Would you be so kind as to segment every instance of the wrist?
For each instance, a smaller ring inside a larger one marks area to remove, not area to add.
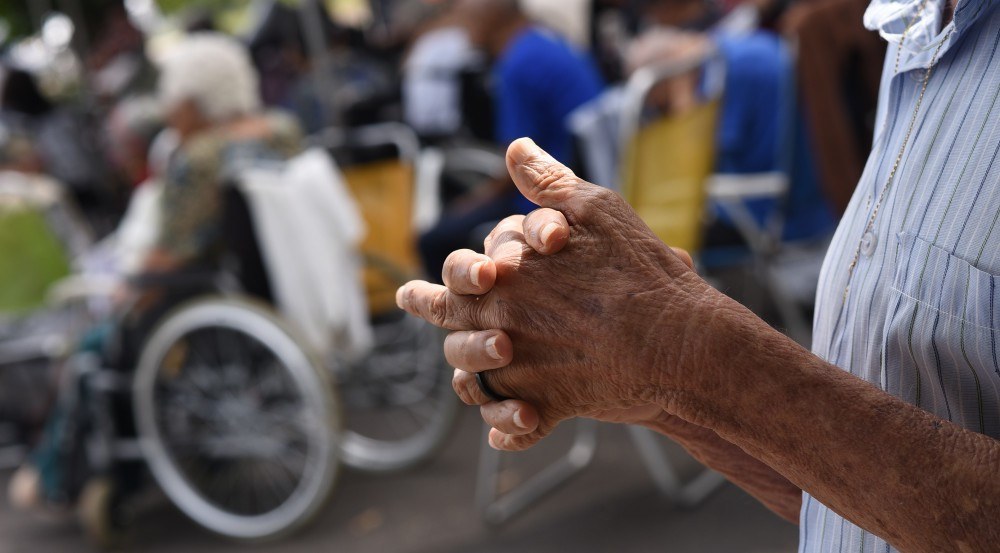
[[[672,279],[669,284],[662,287],[658,299],[660,310],[650,331],[655,334],[648,337],[646,342],[650,345],[645,366],[648,371],[645,382],[652,395],[652,401],[658,404],[664,412],[690,420],[688,402],[702,396],[704,390],[711,387],[713,367],[719,342],[715,337],[723,331],[725,324],[720,321],[725,310],[730,309],[727,303],[728,298],[713,288],[693,272]]]
[[[679,321],[671,357],[660,356],[670,360],[668,365],[653,366],[657,379],[657,403],[668,413],[699,426],[718,431],[738,427],[750,410],[759,411],[768,400],[760,395],[761,389],[773,376],[773,372],[796,356],[809,353],[795,343],[771,327],[739,303],[706,284],[672,315]]]

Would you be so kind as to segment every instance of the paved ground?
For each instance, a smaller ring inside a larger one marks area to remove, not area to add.
[[[465,410],[452,441],[436,460],[417,470],[403,474],[374,476],[345,472],[329,506],[312,526],[292,539],[273,545],[251,548],[257,552],[444,553],[491,552],[705,552],[778,553],[795,551],[798,530],[771,514],[738,489],[727,484],[698,509],[685,511],[673,508],[654,490],[624,430],[610,426],[601,429],[601,445],[594,464],[576,479],[500,529],[491,529],[481,523],[473,503],[474,480],[481,428],[475,410]],[[161,499],[137,515],[126,550],[149,552],[228,552],[252,549],[223,541],[199,529]],[[72,521],[50,521],[12,512],[4,500],[0,502],[0,553],[42,552],[53,553],[88,551],[89,547]],[[516,456],[506,474],[507,481],[524,477],[527,466],[555,453],[550,450],[560,445],[558,437],[545,449]],[[0,491],[5,499],[7,474],[0,474]]]

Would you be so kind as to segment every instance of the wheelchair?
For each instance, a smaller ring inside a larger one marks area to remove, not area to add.
[[[133,278],[134,288],[163,291],[174,297],[139,339],[111,341],[114,348],[134,347],[134,370],[104,367],[97,355],[77,354],[69,365],[74,378],[59,401],[85,426],[79,462],[87,468],[79,487],[78,511],[85,530],[100,545],[112,545],[128,519],[127,503],[144,465],[170,501],[197,524],[224,537],[247,542],[271,541],[290,534],[308,522],[324,505],[339,478],[341,464],[368,472],[403,471],[429,458],[448,437],[458,409],[443,356],[441,331],[395,308],[394,290],[417,274],[409,224],[414,193],[415,140],[405,127],[391,125],[345,132],[338,141],[325,137],[329,153],[337,160],[370,230],[362,249],[374,347],[361,359],[319,358],[293,324],[283,318],[273,306],[272,291],[247,199],[233,182],[223,188],[222,263],[210,270]]]

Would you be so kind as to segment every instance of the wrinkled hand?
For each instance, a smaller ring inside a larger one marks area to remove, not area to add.
[[[490,442],[498,446],[509,444],[524,447],[531,443],[519,443],[511,437],[531,434],[536,430],[539,417],[537,409],[529,403],[515,399],[497,402],[485,397],[479,389],[474,373],[456,367],[453,379],[453,387],[465,403],[480,406],[483,418],[492,428]],[[589,413],[589,417],[606,422],[653,426],[663,433],[669,429],[687,430],[691,429],[690,424],[667,413],[656,403],[636,407],[611,409]],[[559,212],[546,213],[546,208],[526,219],[537,231],[538,227],[544,228],[553,223],[543,238],[528,240],[530,247],[542,255],[552,255],[561,251],[571,231],[565,219]],[[461,276],[471,274],[475,265],[482,262],[481,256],[467,250],[454,253],[448,260],[449,273],[457,276],[450,282],[465,289],[476,288],[469,279]],[[460,366],[468,344],[451,342],[445,346],[450,358],[459,361],[453,364]],[[693,269],[693,261],[689,253],[679,248],[672,248],[674,252],[688,267]],[[540,235],[524,228],[525,217],[512,218],[513,223],[520,221],[522,235]]]
[[[405,310],[453,332],[445,342],[446,357],[458,370],[453,384],[466,404],[489,404],[469,373],[485,371],[492,388],[500,394],[519,399],[489,405],[482,414],[496,429],[490,436],[492,446],[504,449],[525,449],[544,437],[562,420],[582,416],[629,422],[650,415],[665,404],[664,394],[682,380],[673,373],[684,353],[685,336],[694,332],[708,286],[691,271],[690,264],[661,242],[617,193],[582,181],[527,139],[512,143],[507,156],[508,169],[521,192],[544,209],[503,220],[486,240],[486,256],[466,250],[453,253],[444,268],[444,287],[418,281],[406,284],[397,294],[397,301]]]

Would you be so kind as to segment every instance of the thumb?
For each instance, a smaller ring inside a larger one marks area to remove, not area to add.
[[[506,159],[508,169],[515,184],[522,194],[537,205],[565,212],[573,212],[590,190],[599,188],[580,179],[567,167],[540,148],[529,138],[522,138],[513,142],[508,149]]]

